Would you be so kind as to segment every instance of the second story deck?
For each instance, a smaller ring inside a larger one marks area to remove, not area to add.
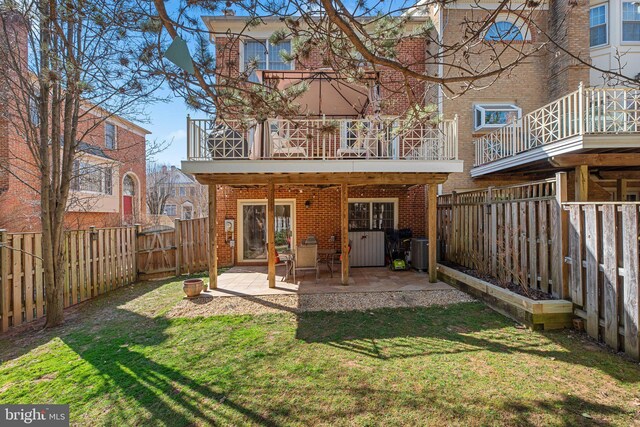
[[[260,123],[254,120],[229,120],[195,119],[187,118],[187,160],[183,162],[183,169],[193,174],[224,174],[323,173],[384,172],[397,173],[449,173],[462,171],[462,161],[458,160],[457,135],[457,119],[443,120],[438,123],[418,123],[397,118],[363,119],[306,118],[289,120],[279,119],[269,119]]]
[[[608,165],[605,160],[601,166],[631,166],[640,152],[640,89],[620,88],[585,88],[581,85],[579,89],[555,101],[529,113],[520,119],[475,140],[475,161],[472,176],[477,177],[496,172],[504,172],[520,170],[533,171],[537,169],[571,167],[572,163],[589,160],[588,155],[595,154],[597,159],[613,158],[618,163]],[[640,161],[633,164],[639,167]]]

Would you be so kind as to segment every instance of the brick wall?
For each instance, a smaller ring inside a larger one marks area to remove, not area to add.
[[[576,90],[580,82],[589,85],[590,71],[588,65],[584,65],[570,55],[564,52],[564,49],[590,64],[589,37],[589,0],[554,0],[550,3],[549,16],[549,33],[557,45],[551,44],[549,48],[550,53],[549,58],[549,89],[551,99],[555,99]]]
[[[340,189],[335,187],[322,188],[308,186],[296,187],[282,186],[276,188],[276,199],[294,199],[296,216],[294,221],[296,232],[296,243],[299,244],[310,235],[315,235],[320,248],[340,247]],[[398,228],[411,228],[415,237],[425,236],[425,217],[424,186],[414,186],[412,187],[353,187],[349,189],[349,198],[398,198]],[[238,240],[239,217],[237,209],[238,200],[266,200],[267,194],[266,187],[244,188],[236,188],[228,186],[218,186],[217,201],[217,224],[219,265],[224,266],[231,265],[232,249],[229,243],[231,236],[224,233],[224,219],[234,219],[236,224],[235,239]],[[330,242],[330,236],[336,236],[335,243]],[[306,201],[310,201],[310,207],[305,206]],[[234,260],[237,262],[237,248]]]
[[[487,86],[483,89],[470,91],[461,96],[453,97],[445,91],[445,98],[443,102],[443,110],[446,117],[458,114],[459,158],[464,161],[464,173],[451,174],[444,186],[444,191],[461,190],[470,188],[504,184],[504,181],[489,181],[485,179],[479,182],[472,179],[470,174],[475,158],[474,138],[481,136],[483,132],[475,132],[473,119],[474,103],[513,103],[520,107],[525,114],[547,103],[549,99],[548,82],[545,77],[548,73],[548,56],[544,50],[527,59],[513,70],[500,76],[498,81],[494,82],[488,79],[475,83],[480,87]],[[465,26],[465,19],[470,18],[477,20],[481,18],[477,10],[450,9],[445,11],[444,44],[448,45],[461,40]],[[539,34],[532,34],[532,39],[521,45],[524,51],[531,52],[545,41]],[[475,56],[476,66],[481,67],[489,66],[493,59],[488,55]],[[501,56],[504,64],[517,58],[517,52],[507,51]],[[539,20],[538,24],[544,28],[547,13],[542,11],[538,13]],[[445,76],[455,73],[455,70],[445,66]],[[501,42],[493,42],[497,45],[505,45]]]
[[[39,172],[34,158],[24,138],[23,121],[27,116],[28,106],[20,102],[15,95],[16,90],[16,80],[11,71],[5,68],[0,79],[0,116],[0,160],[2,164],[0,175],[0,227],[13,231],[40,230],[41,209],[38,190],[40,186]],[[118,166],[120,183],[126,173],[134,173],[137,179],[138,188],[137,208],[140,213],[139,220],[144,220],[146,188],[146,171],[145,138],[139,130],[135,131],[124,122],[116,122],[117,128],[118,150],[104,150],[111,157],[119,162]],[[118,213],[75,212],[69,213],[65,219],[66,225],[71,228],[85,228],[91,225],[100,226],[110,226],[122,224],[122,198],[120,193]],[[104,123],[96,126],[96,118],[86,113],[78,125],[79,129],[78,138],[84,142],[104,148]],[[23,60],[22,65],[26,74],[27,31],[24,23],[14,16],[9,19],[4,14],[2,22],[12,25],[12,33],[16,35],[16,41],[10,46],[12,54],[19,53]],[[6,60],[0,59],[0,67],[7,67]]]

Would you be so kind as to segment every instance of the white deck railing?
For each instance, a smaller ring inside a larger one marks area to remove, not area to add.
[[[621,88],[583,88],[581,84],[578,90],[527,114],[515,122],[504,126],[475,140],[475,166],[479,166],[542,146],[580,135],[591,134],[619,134],[640,133],[640,90]]]
[[[308,160],[375,159],[406,160],[456,160],[458,155],[457,140],[457,118],[442,121],[435,125],[413,122],[401,119],[308,119],[294,120],[270,119],[261,124],[254,121],[194,119],[187,118],[187,160],[232,160],[251,159],[274,160],[285,159]]]

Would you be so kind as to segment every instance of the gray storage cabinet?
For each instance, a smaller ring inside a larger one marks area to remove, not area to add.
[[[351,267],[363,267],[384,266],[385,262],[385,235],[384,231],[354,231],[349,233],[349,238],[352,243],[352,247],[349,259]]]

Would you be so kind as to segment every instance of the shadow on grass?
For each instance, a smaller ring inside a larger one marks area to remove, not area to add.
[[[640,383],[640,369],[632,363],[628,363],[619,356],[594,346],[585,347],[582,336],[571,331],[556,331],[542,333],[542,337],[536,332],[522,331],[514,333],[512,320],[495,312],[481,302],[421,308],[402,308],[352,312],[308,312],[299,315],[296,337],[309,343],[320,343],[366,356],[383,360],[411,358],[424,355],[470,353],[486,351],[507,354],[527,354],[584,366],[597,369],[623,382]]]

